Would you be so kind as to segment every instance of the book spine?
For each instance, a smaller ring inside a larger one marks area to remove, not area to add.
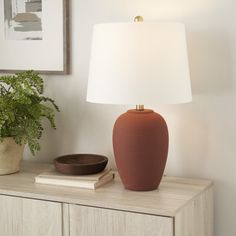
[[[35,177],[35,181],[36,183],[52,185],[62,186],[69,187],[85,188],[88,189],[95,189],[95,182],[93,181],[80,182],[76,181],[61,180],[53,179],[46,179],[38,177]]]

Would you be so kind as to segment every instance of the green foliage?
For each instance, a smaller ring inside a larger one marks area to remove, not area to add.
[[[7,137],[11,137],[19,144],[28,144],[33,155],[41,149],[38,140],[41,138],[43,129],[42,124],[42,120],[45,118],[49,120],[52,128],[56,129],[54,109],[59,111],[58,107],[55,103],[53,99],[43,96],[44,85],[43,80],[39,75],[39,74],[33,71],[26,71],[10,76],[9,75],[0,77],[0,141]],[[48,103],[52,105],[51,107],[47,105]]]

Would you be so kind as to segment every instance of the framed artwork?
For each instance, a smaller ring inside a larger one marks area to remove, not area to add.
[[[41,73],[52,74],[68,74],[70,70],[69,55],[70,50],[69,37],[69,0],[0,0],[0,72],[13,72],[27,70],[34,70]]]

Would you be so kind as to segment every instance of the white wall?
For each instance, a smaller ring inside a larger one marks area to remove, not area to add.
[[[215,222],[216,236],[232,236],[236,235],[235,213],[236,209],[234,201],[236,197],[236,92],[235,84],[236,80],[236,0],[230,0],[105,0],[72,0],[71,9],[72,25],[71,29],[72,39],[72,74],[68,76],[45,76],[47,85],[46,94],[55,98],[61,109],[57,117],[58,131],[47,129],[42,141],[42,149],[33,160],[27,151],[25,159],[40,161],[50,161],[58,155],[70,153],[81,153],[85,152],[107,154],[110,159],[110,164],[114,167],[114,162],[111,141],[112,126],[117,116],[129,107],[91,104],[85,102],[92,27],[94,23],[121,21],[131,21],[136,14],[141,14],[146,21],[171,20],[181,21],[186,24],[193,94],[193,103],[182,105],[156,106],[154,109],[162,114],[167,119],[170,135],[170,147],[166,173],[173,175],[206,178],[213,179],[215,183]]]

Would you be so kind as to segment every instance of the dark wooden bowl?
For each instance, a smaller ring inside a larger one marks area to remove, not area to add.
[[[73,175],[79,175],[94,174],[100,172],[104,170],[108,162],[108,158],[104,156],[93,154],[74,154],[70,155],[67,155],[59,157],[54,159],[54,164],[57,171],[64,174]]]

